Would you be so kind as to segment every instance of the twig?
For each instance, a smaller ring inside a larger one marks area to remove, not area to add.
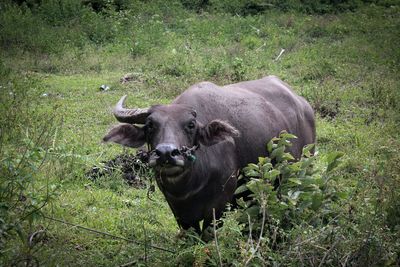
[[[120,267],[124,267],[135,266],[137,265],[139,260],[143,260],[144,256],[140,257],[141,258],[125,263],[118,266]]]
[[[109,233],[100,231],[95,229],[93,229],[83,226],[75,224],[58,219],[50,217],[43,215],[43,219],[44,218],[61,223],[68,225],[85,230],[91,232],[99,234],[117,239],[123,240],[128,242],[137,244],[138,245],[145,245],[145,244],[136,240],[130,239],[124,237],[118,236],[113,235]],[[172,253],[177,253],[174,251],[150,244],[149,247],[159,250]]]
[[[332,251],[339,241],[339,240],[338,238],[330,248],[324,255],[319,265],[318,266],[318,267],[322,267],[325,261],[325,260],[331,251]]]
[[[259,240],[258,238],[257,244],[255,248],[256,249],[253,249],[252,253],[248,259],[245,264],[245,266],[247,266],[254,256],[256,252],[257,252],[260,247],[262,239],[263,231],[264,233],[264,228],[266,217],[266,210],[264,200],[262,202],[262,223],[260,231]]]
[[[260,50],[264,47],[266,46],[266,42],[264,42],[263,45],[262,45],[256,49],[255,50],[255,51],[259,51]]]
[[[249,226],[249,237],[248,242],[249,246],[253,247],[252,231],[251,219],[249,214],[247,213],[248,220]]]
[[[126,267],[133,266],[137,264],[137,260],[135,260],[121,265],[118,266],[120,267]]]
[[[325,251],[326,251],[330,250],[326,248],[318,245],[316,244],[309,244],[315,248]]]
[[[238,170],[234,170],[232,173],[223,185],[222,188],[224,192],[225,189],[226,184],[230,181],[231,178],[237,178],[240,172],[240,169],[236,169]]]
[[[275,226],[273,231],[272,240],[272,246],[271,246],[273,249],[276,245],[277,241],[277,237],[278,233],[277,234],[278,230],[278,227]]]
[[[255,248],[256,252],[259,248],[261,244],[262,238],[264,237],[262,237],[264,230],[265,223],[266,217],[266,212],[265,203],[263,203],[262,208],[262,223],[260,233],[259,239],[257,243],[256,250]]]
[[[46,231],[44,230],[39,230],[35,232],[30,235],[28,241],[30,247],[34,246],[33,245],[33,238],[37,235],[41,233],[43,233]]]
[[[341,264],[343,267],[349,266],[347,264],[347,263],[351,255],[351,253],[348,253],[346,257],[345,258],[345,262]]]
[[[285,51],[286,50],[282,48],[279,54],[275,59],[274,61],[278,61]]]
[[[224,265],[222,265],[221,254],[219,248],[217,235],[216,230],[216,221],[215,210],[213,207],[213,224],[214,236],[216,247],[217,252],[219,260],[219,263],[221,267]]]

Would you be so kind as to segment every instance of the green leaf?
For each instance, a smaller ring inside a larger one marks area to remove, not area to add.
[[[271,155],[270,156],[271,160],[272,159],[276,158],[279,162],[279,159],[281,159],[284,152],[285,148],[286,147],[283,146],[279,147],[272,151]]]
[[[283,160],[289,160],[287,161],[295,160],[295,158],[289,153],[284,153],[282,157]]]
[[[252,218],[257,218],[259,213],[259,206],[255,205],[256,206],[253,206],[247,209],[246,210],[245,212]]]
[[[274,181],[276,177],[280,174],[280,171],[275,169],[271,170],[267,172],[264,173],[264,177],[262,178],[266,179],[269,179],[270,181]]]
[[[291,147],[292,145],[291,141],[286,139],[282,139],[278,142],[278,146],[280,146]]]
[[[285,202],[281,201],[279,204],[284,207],[287,207],[289,205]]]
[[[296,162],[292,164],[288,166],[288,167],[291,173],[292,172],[297,172],[301,170],[301,167],[302,163],[300,162]]]
[[[272,168],[273,167],[271,163],[268,163],[264,164],[261,168],[263,173],[269,172]]]
[[[299,185],[303,184],[302,183],[302,181],[300,179],[296,178],[289,178],[288,180],[293,183]]]
[[[312,197],[312,203],[311,208],[315,211],[319,209],[322,205],[323,198],[322,194],[314,194]]]
[[[348,193],[346,192],[341,191],[343,192],[336,192],[336,196],[340,199],[344,200],[348,198]]]
[[[267,150],[270,154],[272,152],[273,146],[273,140],[270,140],[267,144]]]
[[[305,169],[309,167],[316,159],[316,157],[311,157],[309,158],[303,158],[301,162],[302,162],[302,169]]]
[[[264,183],[262,180],[256,179],[250,179],[252,180],[247,183],[247,188],[252,192],[256,194],[260,194],[262,192],[269,192],[270,190],[269,186],[270,187],[271,187],[268,183]]]
[[[237,179],[238,181],[245,178],[246,177],[242,174],[241,173]]]
[[[306,157],[310,157],[312,156],[311,151],[315,146],[315,144],[309,144],[305,146],[304,146],[302,151],[302,155]]]
[[[260,177],[260,173],[258,171],[252,170],[243,170],[245,171],[245,175],[248,177]]]
[[[267,158],[263,157],[258,157],[258,161],[259,165],[263,165],[267,163]]]
[[[334,151],[336,152],[332,152],[327,155],[326,160],[328,164],[326,171],[326,172],[330,172],[331,171],[338,166],[340,162],[339,159],[344,156],[344,153],[339,151]]]
[[[245,170],[259,170],[259,166],[253,163],[249,163],[247,166],[246,168],[245,166]]]
[[[238,205],[242,208],[246,208],[247,207],[246,202],[242,199],[244,198],[241,198],[236,200]]]
[[[246,185],[247,184],[244,184],[240,186],[235,190],[234,194],[236,195],[244,192],[248,190],[249,190]]]
[[[297,139],[297,136],[293,134],[291,134],[285,131],[282,131],[279,136],[281,139]]]

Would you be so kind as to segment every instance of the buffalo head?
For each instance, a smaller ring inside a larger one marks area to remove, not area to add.
[[[114,109],[114,114],[118,121],[123,122],[110,130],[103,140],[107,142],[111,141],[122,145],[137,148],[147,143],[150,150],[149,165],[155,169],[161,176],[178,178],[183,177],[185,172],[189,170],[195,159],[195,150],[201,145],[210,146],[226,140],[233,140],[233,137],[238,136],[239,132],[232,126],[228,123],[220,120],[213,120],[205,124],[200,123],[197,119],[197,114],[195,110],[189,106],[181,104],[159,105],[144,109],[128,109],[124,107],[126,96],[123,96]]]

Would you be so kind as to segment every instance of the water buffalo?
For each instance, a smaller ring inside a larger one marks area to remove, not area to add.
[[[227,203],[232,200],[237,181],[237,171],[252,162],[257,162],[259,156],[267,155],[266,144],[271,138],[277,136],[283,129],[298,136],[290,150],[297,159],[301,156],[302,146],[315,142],[315,124],[313,110],[305,100],[292,91],[288,85],[275,76],[268,76],[260,79],[222,86],[218,86],[210,82],[201,82],[190,87],[168,105],[157,105],[143,109],[129,109],[124,107],[125,95],[117,104],[114,110],[115,117],[122,123],[115,127],[104,137],[104,141],[110,141],[131,147],[139,147],[147,143],[150,149],[149,164],[155,170],[157,184],[164,195],[180,227],[187,229],[192,227],[201,232],[200,223],[203,219],[203,230],[213,221],[213,208],[217,218],[221,216]]]

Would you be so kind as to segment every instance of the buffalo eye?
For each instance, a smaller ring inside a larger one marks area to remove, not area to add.
[[[195,122],[192,121],[188,123],[187,127],[189,130],[193,130],[194,129],[196,125],[195,126]]]
[[[145,124],[147,132],[149,132],[149,133],[153,131],[155,127],[154,128],[154,124],[153,122],[149,120],[146,124],[146,126]]]

